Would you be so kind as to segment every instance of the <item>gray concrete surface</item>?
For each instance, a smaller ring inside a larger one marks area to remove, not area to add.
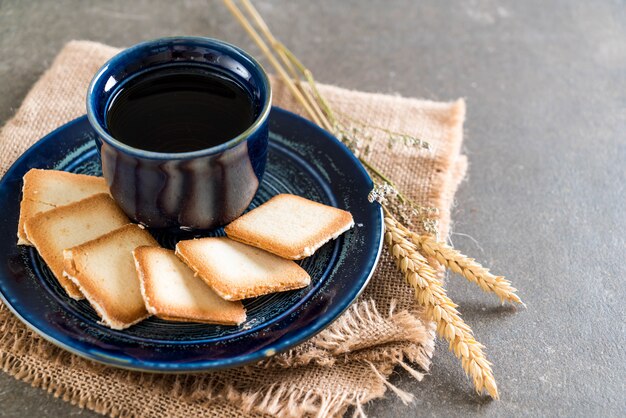
[[[431,374],[420,384],[401,371],[392,377],[393,383],[416,394],[416,403],[405,407],[393,394],[366,407],[370,417],[427,416],[624,416],[626,412],[625,250],[626,112],[626,3],[619,1],[472,0],[464,1],[257,1],[259,9],[279,36],[303,59],[321,81],[350,88],[442,100],[466,97],[468,104],[465,149],[471,160],[469,175],[457,195],[453,244],[515,281],[529,309],[516,311],[506,308],[457,277],[450,277],[447,288],[493,361],[503,400],[494,403],[474,395],[458,364],[443,343],[438,345]],[[0,0],[0,123],[6,121],[64,43],[72,39],[92,39],[121,47],[162,35],[195,34],[221,38],[258,53],[218,1],[54,1],[40,2]],[[94,416],[0,373],[0,417]]]

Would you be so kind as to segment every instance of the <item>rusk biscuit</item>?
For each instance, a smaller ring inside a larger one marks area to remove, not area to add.
[[[354,225],[353,217],[349,212],[309,200],[298,196],[286,194],[280,194],[235,220],[225,227],[225,232],[229,238],[259,248],[288,259],[297,260],[310,256],[325,243],[336,238]]]
[[[158,247],[138,247],[133,252],[136,269],[138,273],[142,295],[148,312],[160,318],[174,321],[197,322],[226,325],[238,325],[245,321],[246,315],[242,302],[237,301],[227,301],[218,296],[201,278],[195,276],[194,272],[175,255],[174,251]]]
[[[63,276],[63,250],[84,243],[125,225],[131,222],[108,194],[98,194],[88,198],[40,213],[27,220],[24,225],[30,239],[41,256],[69,296],[75,299],[82,299],[82,295],[78,289],[73,283]]]
[[[148,231],[136,224],[129,224],[83,244],[67,249],[63,252],[64,258],[65,276],[71,280],[80,290],[101,318],[103,324],[118,330],[125,329],[149,316],[141,293],[139,281],[132,252],[139,246],[158,246],[158,244]]]
[[[181,241],[176,245],[176,254],[193,270],[222,298],[228,300],[239,300],[271,293],[297,289],[307,286],[310,282],[310,277],[307,272],[294,262],[277,256],[260,249],[237,242],[225,237],[218,238],[205,238]]]
[[[25,174],[23,179],[22,198],[20,205],[20,214],[18,224],[18,245],[32,245],[24,230],[24,223],[36,214],[50,210],[56,207],[69,204],[100,193],[110,193],[104,178],[54,170],[32,169]]]

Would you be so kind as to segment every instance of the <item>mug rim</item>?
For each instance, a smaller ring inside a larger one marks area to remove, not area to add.
[[[214,38],[194,36],[173,36],[157,38],[136,44],[119,52],[111,58],[96,72],[89,85],[87,93],[87,116],[90,123],[101,139],[108,144],[128,154],[142,158],[165,160],[178,160],[202,157],[217,154],[232,148],[243,142],[262,125],[264,124],[268,117],[272,106],[272,91],[268,76],[262,65],[257,60],[244,50],[230,43]],[[161,43],[171,43],[175,41],[192,41],[229,50],[237,55],[241,55],[256,67],[261,77],[261,83],[265,91],[263,107],[254,121],[247,129],[233,138],[216,146],[194,151],[178,153],[165,153],[145,150],[130,146],[114,138],[99,121],[95,114],[94,104],[92,98],[95,93],[96,84],[107,73],[109,66],[122,58],[130,52]]]

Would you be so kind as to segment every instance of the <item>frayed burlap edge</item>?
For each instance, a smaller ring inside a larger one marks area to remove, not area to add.
[[[434,347],[434,330],[406,311],[395,312],[393,305],[386,316],[379,312],[373,300],[356,303],[328,328],[309,342],[316,349],[302,353],[291,350],[253,366],[245,366],[249,373],[254,373],[256,369],[279,367],[287,369],[320,366],[331,367],[335,365],[361,363],[377,376],[380,384],[378,390],[366,390],[349,393],[340,393],[320,387],[294,391],[289,383],[261,385],[253,391],[240,390],[235,382],[227,383],[219,376],[207,374],[199,378],[195,375],[169,375],[116,371],[124,374],[128,384],[137,388],[159,388],[158,392],[164,392],[200,409],[194,413],[206,413],[206,408],[219,405],[223,410],[238,404],[237,412],[267,414],[274,416],[342,416],[350,405],[361,413],[363,404],[382,395],[389,387],[405,402],[411,401],[413,396],[388,383],[387,376],[399,365],[420,381],[428,370]],[[124,405],[104,401],[78,387],[59,384],[54,378],[55,373],[41,376],[42,363],[48,369],[70,367],[82,372],[86,366],[91,371],[105,371],[108,367],[87,361],[48,343],[17,322],[3,321],[0,327],[0,345],[23,355],[17,356],[5,351],[0,352],[0,366],[4,372],[35,387],[43,389],[54,396],[77,406],[113,416],[128,417],[145,416],[137,411],[125,409]],[[385,322],[395,332],[373,349],[367,346],[361,347],[360,332]],[[5,306],[0,305],[0,318],[10,314]],[[416,343],[409,345],[407,341]]]

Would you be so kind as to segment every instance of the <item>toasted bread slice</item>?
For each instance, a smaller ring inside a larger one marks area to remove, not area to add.
[[[133,253],[135,264],[140,282],[142,295],[148,312],[163,319],[176,321],[193,322],[228,325],[238,325],[245,321],[246,317],[245,310],[241,302],[226,301],[220,297],[201,279],[195,276],[194,272],[178,258],[172,250],[156,247],[138,247]]]
[[[128,224],[93,240],[63,251],[65,267],[65,276],[71,280],[80,290],[102,319],[102,323],[114,329],[125,329],[149,316],[141,292],[133,255],[133,251],[139,246],[159,246],[156,241],[147,230],[137,224]]]
[[[82,295],[78,289],[73,283],[63,276],[63,250],[86,242],[129,223],[130,221],[108,194],[98,194],[88,198],[38,214],[27,220],[24,226],[37,250],[57,279],[69,296],[75,299],[83,299]]]
[[[20,204],[20,213],[18,225],[18,245],[32,245],[24,230],[24,223],[36,214],[64,205],[75,202],[99,193],[110,193],[104,178],[53,170],[31,169],[24,176],[22,200]]]
[[[205,238],[181,241],[176,245],[176,254],[189,266],[222,298],[228,300],[239,300],[271,293],[297,289],[307,286],[310,282],[310,277],[308,273],[293,261],[288,260],[254,247],[237,242],[225,237],[218,238]]]
[[[339,235],[353,227],[354,223],[352,216],[349,212],[309,200],[298,196],[286,194],[280,194],[237,219],[225,227],[225,232],[230,238],[262,249],[287,259],[296,260],[310,256],[324,244],[332,239],[336,239]]]

